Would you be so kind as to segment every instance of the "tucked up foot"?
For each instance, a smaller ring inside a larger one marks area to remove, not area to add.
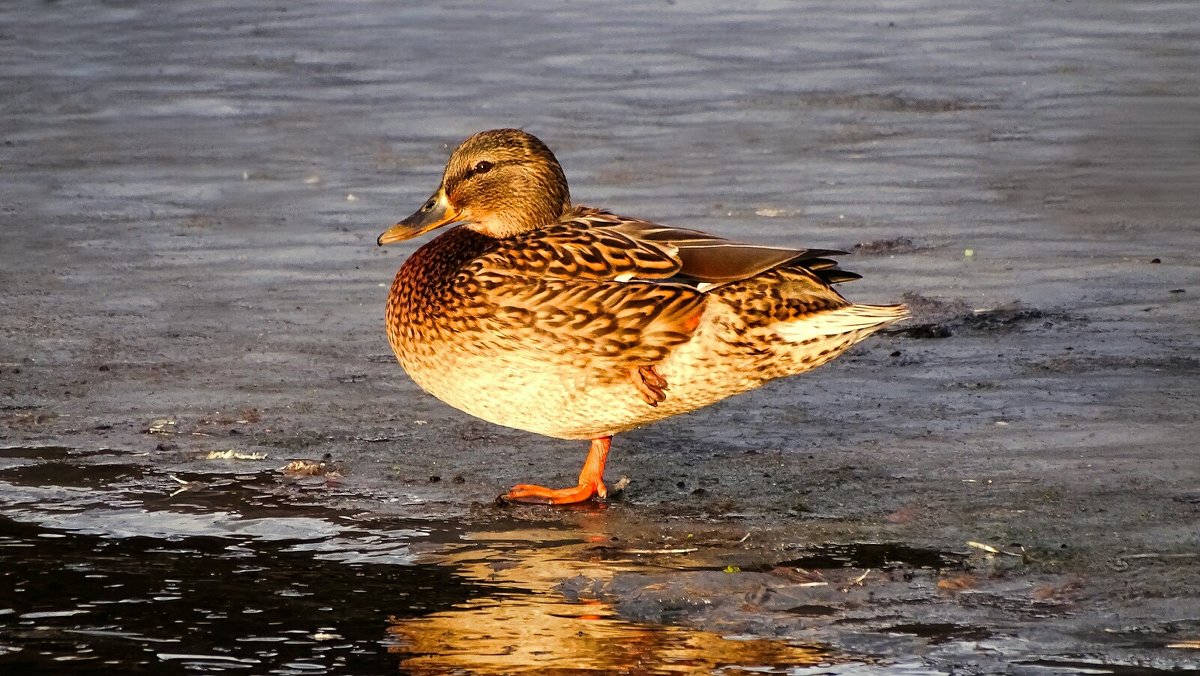
[[[656,406],[667,398],[665,392],[668,387],[668,383],[657,371],[654,365],[647,366],[636,366],[630,369],[630,377],[631,381],[645,402],[651,406]]]
[[[593,440],[577,486],[559,489],[553,489],[531,484],[520,484],[512,487],[501,499],[505,501],[532,504],[550,504],[559,505],[580,503],[588,500],[595,496],[603,500],[607,495],[607,489],[603,482],[603,474],[607,456],[611,443],[611,437],[602,437]]]

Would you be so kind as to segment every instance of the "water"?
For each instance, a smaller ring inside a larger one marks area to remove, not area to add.
[[[405,673],[541,673],[577,670],[617,673],[679,673],[753,667],[758,673],[795,673],[798,666],[853,662],[825,648],[625,620],[601,597],[559,593],[561,581],[650,569],[627,559],[599,555],[594,540],[572,529],[533,529],[514,521],[508,530],[462,533],[442,521],[397,520],[329,508],[303,497],[316,486],[286,484],[259,473],[190,475],[187,480],[204,486],[174,493],[149,491],[182,478],[160,476],[106,453],[74,453],[64,448],[7,448],[2,455],[10,461],[42,461],[1,470],[0,567],[2,573],[0,663],[18,673],[101,673],[148,671],[155,673],[379,673],[400,667]]]
[[[1140,673],[1196,671],[1200,621],[1195,440],[1200,383],[1195,347],[1200,237],[1200,15],[1192,1],[952,4],[904,0],[844,4],[799,2],[409,3],[145,3],[118,1],[7,3],[0,10],[0,671],[19,673],[570,673]],[[570,483],[585,449],[470,421],[418,391],[395,366],[380,325],[387,284],[415,243],[378,250],[374,237],[431,193],[451,146],[475,130],[518,125],[542,137],[563,161],[576,202],[768,244],[855,250],[844,265],[866,276],[844,290],[855,301],[913,303],[916,329],[878,337],[823,370],[616,439],[609,472],[633,478],[621,499],[603,508],[500,510],[491,499],[514,482]],[[314,463],[312,476],[284,470],[291,461]]]

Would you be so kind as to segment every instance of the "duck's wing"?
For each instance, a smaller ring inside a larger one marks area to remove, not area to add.
[[[746,279],[778,267],[799,267],[814,272],[822,281],[831,284],[858,279],[859,275],[838,269],[837,262],[826,257],[846,253],[841,251],[822,249],[797,249],[742,243],[698,231],[630,219],[623,219],[610,228],[635,241],[671,248],[679,265],[676,275],[682,280],[695,283],[704,289]]]
[[[620,373],[662,360],[673,348],[689,340],[698,325],[707,297],[696,286],[674,281],[682,267],[675,247],[669,243],[638,239],[611,227],[624,220],[597,212],[598,218],[572,218],[502,241],[497,248],[476,259],[463,271],[492,317],[481,319],[495,335],[503,335],[531,354],[541,354],[563,363]]]
[[[714,287],[749,278],[778,267],[802,268],[811,272],[828,285],[860,278],[857,274],[839,269],[836,262],[826,257],[845,253],[840,251],[820,249],[795,249],[742,243],[702,232],[617,216],[600,210],[577,208],[571,215],[556,224],[530,232],[519,238],[519,249],[510,260],[512,265],[546,276],[613,280],[617,281],[650,280],[688,284],[705,292]]]
[[[599,366],[597,360],[626,368],[657,363],[677,346],[690,339],[698,324],[711,288],[747,279],[773,269],[793,270],[811,280],[816,294],[838,297],[828,284],[858,277],[838,269],[828,250],[801,250],[743,244],[701,232],[624,218],[596,210],[578,209],[562,221],[502,242],[499,247],[472,262],[467,271],[492,310],[497,332],[513,334],[529,349]]]

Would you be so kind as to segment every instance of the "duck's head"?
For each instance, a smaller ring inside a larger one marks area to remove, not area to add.
[[[405,240],[447,224],[458,223],[492,237],[506,238],[556,222],[570,206],[569,190],[561,166],[546,145],[532,135],[518,129],[498,129],[477,133],[458,146],[450,156],[439,187],[420,209],[379,236],[377,243],[382,245]]]

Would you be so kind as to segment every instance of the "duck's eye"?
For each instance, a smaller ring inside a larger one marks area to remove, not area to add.
[[[472,169],[472,173],[477,175],[485,173],[489,171],[494,167],[493,163],[489,161],[484,160],[477,163]]]

